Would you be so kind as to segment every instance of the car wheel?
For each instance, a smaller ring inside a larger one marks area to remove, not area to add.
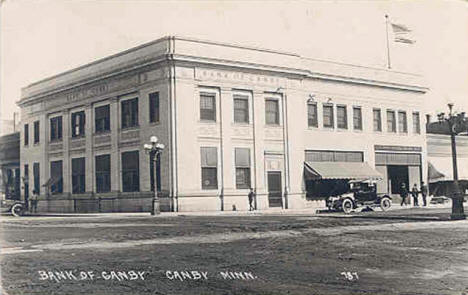
[[[11,212],[13,216],[18,217],[22,215],[23,215],[24,209],[22,204],[14,204],[11,209]]]
[[[383,198],[382,198],[380,202],[380,206],[382,210],[383,211],[387,211],[391,206],[391,202],[390,198],[386,197],[385,197]]]
[[[353,207],[353,202],[352,200],[347,198],[342,201],[342,209],[345,214],[349,214],[352,211]]]

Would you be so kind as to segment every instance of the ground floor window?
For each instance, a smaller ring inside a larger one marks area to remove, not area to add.
[[[34,163],[33,166],[33,171],[34,185],[34,189],[39,195],[40,193],[40,168],[39,163]]]
[[[201,147],[201,163],[202,189],[218,189],[217,174],[217,147]]]
[[[123,152],[121,157],[122,169],[122,188],[123,192],[135,192],[139,191],[139,151],[131,151],[129,152]]]
[[[251,183],[250,162],[250,150],[247,148],[235,148],[235,155],[236,177],[236,189],[247,189],[251,187]]]
[[[345,193],[349,190],[348,179],[320,179],[316,180],[306,180],[305,183],[306,191],[306,195],[307,199],[324,199],[330,196],[336,196]]]
[[[109,192],[111,187],[110,182],[111,184],[110,175],[111,171],[109,170],[111,169],[110,162],[110,155],[101,155],[95,157],[96,173],[95,171],[96,183],[96,192],[98,193]]]
[[[58,161],[54,161],[50,162],[50,168],[52,181],[50,190],[52,194],[57,193],[62,193],[63,191],[63,178],[62,161],[60,160]]]
[[[76,158],[72,159],[72,193],[75,194],[80,194],[85,192],[85,159],[84,157],[82,158]]]

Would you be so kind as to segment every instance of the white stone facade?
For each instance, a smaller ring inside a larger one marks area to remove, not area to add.
[[[420,182],[427,174],[425,132],[424,124],[420,124],[419,132],[413,132],[412,114],[417,111],[422,122],[425,88],[420,76],[387,70],[313,60],[289,53],[176,37],[166,37],[30,85],[24,89],[20,102],[22,123],[30,126],[28,147],[24,145],[24,127],[21,136],[21,167],[39,162],[41,186],[50,179],[50,161],[63,160],[63,193],[41,197],[40,209],[52,211],[149,211],[151,195],[148,155],[144,153],[143,146],[151,135],[157,135],[166,148],[161,157],[161,188],[167,193],[163,200],[165,210],[186,211],[248,209],[247,188],[236,189],[236,171],[235,148],[248,148],[250,152],[250,185],[257,190],[257,209],[262,210],[270,208],[268,193],[268,172],[281,172],[281,204],[283,208],[302,208],[321,205],[323,200],[308,200],[305,193],[304,172],[305,150],[357,151],[363,153],[364,161],[375,167],[376,144],[381,152],[406,153],[410,150],[420,156],[419,177],[410,176],[410,184]],[[139,192],[128,193],[122,192],[121,152],[139,150]],[[202,163],[200,151],[201,147],[217,147],[217,189],[202,189]],[[104,194],[96,193],[94,157],[103,154],[111,155],[111,190]],[[86,157],[86,193],[72,194],[71,158]],[[138,97],[138,126],[123,130],[121,118],[122,101]],[[407,132],[387,132],[386,110],[405,111],[407,118]],[[110,105],[110,132],[96,135],[93,117],[96,107]],[[206,122],[200,119],[200,93],[215,96],[215,121]],[[71,113],[82,110],[86,113],[85,135],[79,138],[70,138]],[[248,121],[241,123],[235,123],[233,99],[238,95],[247,98]],[[63,125],[62,141],[50,142],[50,118],[61,114]],[[155,92],[159,93],[160,121],[150,124],[148,95]],[[266,124],[265,100],[277,101],[279,111],[278,124]],[[330,128],[323,127],[323,104],[333,104],[334,126]],[[308,127],[308,102],[317,103],[318,127]],[[345,106],[347,111],[347,129],[337,128],[337,105]],[[360,107],[362,114],[362,130],[353,129],[353,107]],[[373,108],[381,109],[382,131],[373,131]],[[35,121],[40,121],[40,142],[34,144],[32,127]],[[29,175],[31,182],[34,174],[30,170]]]

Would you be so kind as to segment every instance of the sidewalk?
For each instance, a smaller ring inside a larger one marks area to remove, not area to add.
[[[154,217],[172,217],[195,216],[252,216],[275,215],[295,215],[338,214],[342,215],[345,213],[339,212],[329,212],[326,207],[314,207],[312,208],[290,209],[273,209],[250,211],[217,211],[195,212],[164,212]],[[51,213],[46,212],[20,217],[19,219],[24,220],[25,218],[46,217],[54,218],[59,217],[71,217],[94,218],[100,217],[107,218],[121,218],[125,217],[138,218],[146,218],[151,216],[149,212],[100,213]],[[430,204],[426,207],[416,207],[408,205],[406,206],[400,206],[399,204],[393,203],[389,210],[389,211],[410,209],[420,208],[435,209],[451,208],[451,202],[442,204]],[[382,212],[380,208],[375,208],[373,212]],[[353,212],[358,214],[362,209],[361,207]],[[0,219],[4,219],[4,217],[10,215],[2,215]]]

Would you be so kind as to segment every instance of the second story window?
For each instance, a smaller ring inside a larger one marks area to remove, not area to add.
[[[108,105],[103,105],[105,106],[96,107],[95,110],[95,132],[98,133],[110,131],[110,106]]]
[[[79,111],[81,112],[76,112],[71,114],[71,121],[72,128],[71,132],[73,138],[78,137],[84,136],[85,130],[85,112],[83,111]]]
[[[354,130],[362,130],[362,111],[361,107],[353,107],[353,126]]]
[[[121,104],[121,128],[124,129],[126,128],[138,126],[138,98],[133,98],[135,99],[130,99],[122,101]]]
[[[217,172],[217,161],[218,163],[217,154],[217,147],[201,147],[201,173],[202,189],[206,190],[207,189],[218,189]]]
[[[346,106],[337,106],[337,127],[341,129],[347,129],[347,111]]]
[[[62,138],[62,118],[63,117],[59,116],[50,119],[50,140],[53,141],[61,140]]]
[[[405,111],[399,111],[398,114],[398,128],[400,133],[407,133],[407,116]]]
[[[279,125],[279,101],[276,99],[266,99],[265,102],[265,116],[266,124],[269,125]]]
[[[419,112],[413,112],[412,116],[413,128],[413,134],[419,134],[421,133],[420,124],[420,119]]]
[[[381,110],[379,109],[373,109],[373,130],[376,131],[382,131],[382,125],[381,114]]]
[[[395,133],[396,131],[396,121],[395,112],[391,110],[387,110],[387,132]]]
[[[333,106],[334,105],[323,105],[323,127],[329,128],[333,128],[334,126]]]
[[[211,121],[215,122],[216,120],[216,95],[213,93],[201,93],[200,96],[200,120],[203,121]]]
[[[317,103],[313,102],[309,102],[307,105],[308,119],[308,126],[311,127],[318,127],[318,120],[317,107]]]
[[[24,144],[25,146],[29,145],[29,124],[25,124],[24,127]]]
[[[160,109],[159,94],[158,92],[154,92],[149,94],[149,121],[152,123],[159,122],[160,120]]]
[[[35,144],[39,143],[40,139],[40,131],[39,127],[40,129],[39,121],[35,121],[34,124],[34,144]]]
[[[248,96],[236,95],[235,95],[233,100],[234,106],[234,122],[237,123],[249,123],[249,104]]]

